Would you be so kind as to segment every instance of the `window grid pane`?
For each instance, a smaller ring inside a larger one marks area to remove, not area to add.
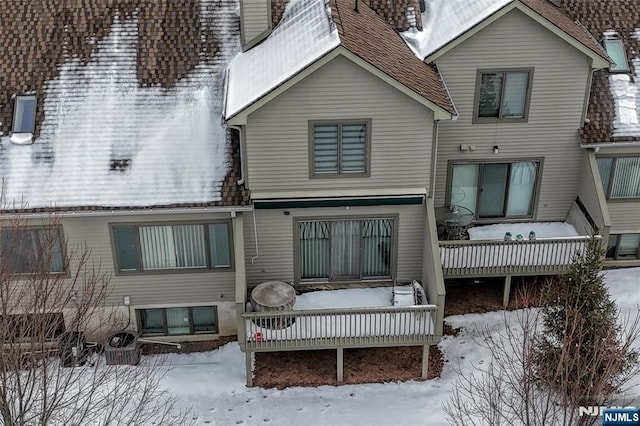
[[[366,124],[345,124],[341,126],[342,132],[341,161],[341,172],[350,173],[364,173],[366,170]]]
[[[605,194],[607,194],[609,186],[610,179],[613,163],[613,158],[598,158],[597,161],[599,173],[603,188]]]
[[[392,234],[392,219],[376,219],[374,220],[367,220],[363,221],[363,269],[362,276],[391,276],[391,256]]]
[[[503,73],[490,73],[481,75],[480,90],[480,94],[478,114],[479,117],[491,117],[498,118],[502,95],[502,90],[504,75]]]
[[[329,222],[315,222],[299,222],[300,238],[300,246],[301,272],[302,278],[329,278]]]
[[[188,308],[166,308],[167,328],[167,332],[169,335],[176,334],[190,334],[189,312]]]
[[[524,118],[529,76],[529,72],[512,72],[506,73],[506,77],[502,105],[502,117],[507,118]]]
[[[145,309],[140,311],[140,316],[142,332],[146,334],[165,334],[163,315],[163,309]]]
[[[338,125],[314,125],[314,153],[314,173],[338,173]]]
[[[217,333],[217,313],[215,307],[192,307],[193,324],[194,332],[208,332]]]
[[[118,226],[113,228],[116,256],[119,270],[126,271],[137,270],[139,266],[138,254],[136,238],[136,228],[133,226]]]
[[[175,248],[176,264],[178,268],[203,268],[207,266],[205,242],[204,237],[204,230],[203,225],[198,224],[196,225],[176,225],[172,226]]]
[[[512,163],[511,168],[509,194],[507,204],[506,216],[527,216],[531,214],[532,203],[537,175],[537,163],[531,162]]]
[[[613,182],[611,190],[611,198],[635,198],[640,197],[640,157],[631,157],[629,158],[617,158],[615,164]]]
[[[13,273],[36,273],[44,271],[52,273],[62,272],[64,268],[63,247],[63,238],[59,227],[22,229],[12,230],[1,230],[0,235],[1,259],[7,271]]]
[[[228,225],[225,223],[220,223],[218,224],[210,224],[209,227],[210,249],[211,255],[211,263],[213,267],[231,267],[230,255],[229,238]]]
[[[361,232],[360,221],[354,220],[349,220],[345,221],[339,221],[331,222],[331,277],[352,278],[356,278],[360,276],[361,263],[360,252]]]

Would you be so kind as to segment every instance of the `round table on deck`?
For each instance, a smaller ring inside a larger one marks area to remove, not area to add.
[[[270,312],[291,311],[295,303],[296,298],[295,289],[287,283],[280,281],[269,281],[260,284],[254,288],[251,294],[251,302],[256,312]],[[293,317],[289,317],[286,321],[280,318],[266,318],[260,321],[260,326],[265,328],[278,329],[287,327],[294,321]]]
[[[449,206],[439,207],[435,209],[437,224],[443,228],[445,235],[448,239],[459,239],[461,233],[474,221],[474,213],[466,207],[455,205],[450,207]]]

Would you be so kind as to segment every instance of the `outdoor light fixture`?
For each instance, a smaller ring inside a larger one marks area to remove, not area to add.
[[[495,145],[497,146],[493,146],[493,150],[494,154],[498,154],[499,152],[499,146]]]

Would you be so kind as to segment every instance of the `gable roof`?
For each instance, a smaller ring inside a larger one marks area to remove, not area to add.
[[[42,2],[15,0],[0,9],[0,34],[5,41],[0,48],[0,117],[2,129],[0,136],[0,202],[4,209],[69,210],[139,208],[174,206],[210,206],[239,205],[248,202],[248,193],[236,185],[239,165],[237,150],[221,122],[224,72],[229,61],[240,49],[237,3],[231,1],[185,0],[176,8],[172,1],[112,0]],[[35,93],[38,99],[36,128],[33,145],[19,146],[11,142],[12,96],[22,93]]]
[[[586,145],[597,144],[640,143],[640,0],[609,0],[597,3],[587,0],[564,0],[563,5],[571,16],[579,21],[599,40],[609,37],[619,38],[623,40],[630,68],[628,72],[611,72],[607,69],[595,71],[593,75],[587,117],[589,122],[584,125],[580,132],[581,142]]]
[[[229,66],[225,116],[229,120],[241,113],[331,53],[343,48],[374,69],[398,82],[404,87],[429,103],[432,107],[453,115],[455,110],[444,85],[435,68],[425,64],[414,56],[396,32],[363,2],[359,3],[359,12],[354,11],[352,0],[294,0],[289,3],[280,23],[262,43],[238,55]]]
[[[412,28],[401,34],[420,59],[432,60],[437,54],[456,41],[471,34],[504,12],[516,8],[528,14],[540,22],[547,24],[549,29],[556,29],[567,36],[566,40],[582,50],[586,54],[604,64],[608,63],[609,59],[602,47],[593,39],[587,31],[547,0],[425,0],[425,10],[422,15],[423,30]]]

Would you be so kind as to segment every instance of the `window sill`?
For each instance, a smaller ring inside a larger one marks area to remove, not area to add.
[[[314,173],[310,174],[309,179],[339,179],[360,178],[367,178],[371,175],[367,172],[359,172],[357,173]]]
[[[154,275],[169,275],[182,274],[205,273],[235,272],[233,268],[217,268],[213,269],[203,268],[185,268],[183,269],[173,269],[151,270],[140,271],[126,270],[124,271],[116,270],[115,273],[116,276],[127,276],[131,277],[135,276]]]
[[[491,124],[522,123],[528,123],[528,117],[522,118],[501,118],[503,119],[497,118],[476,118],[478,117],[472,119],[472,124]]]

